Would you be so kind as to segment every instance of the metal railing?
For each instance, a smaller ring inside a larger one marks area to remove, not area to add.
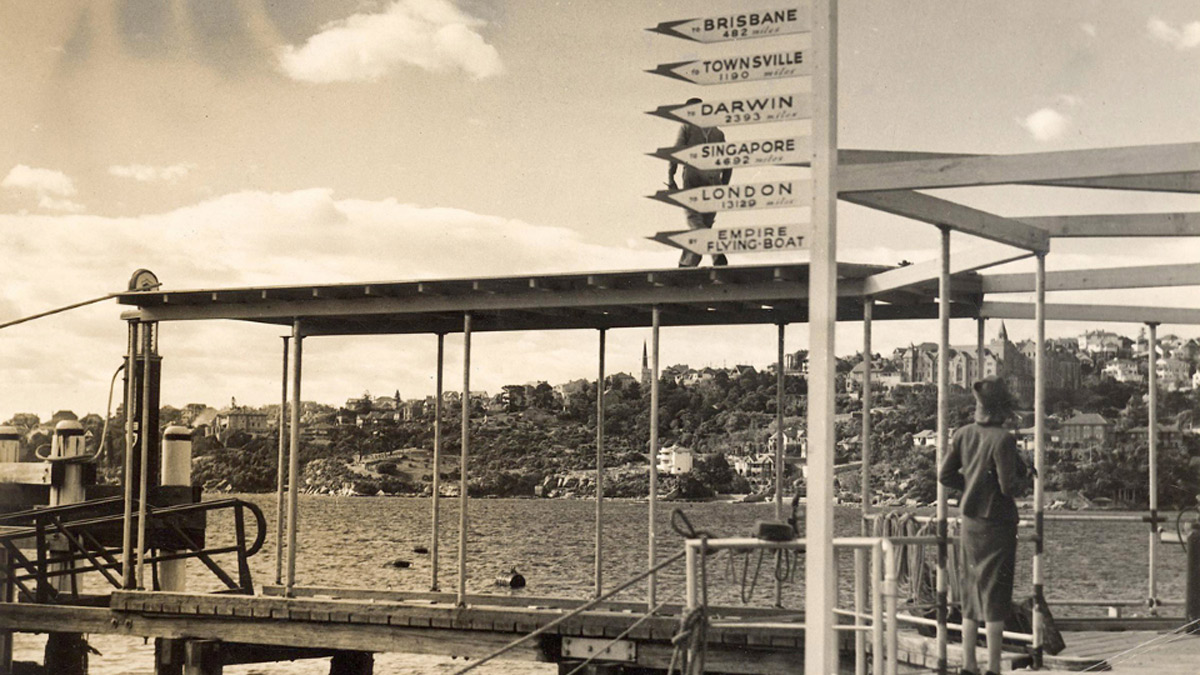
[[[914,545],[937,545],[937,536],[917,537],[837,537],[832,542],[835,552],[839,549],[869,553],[869,569],[865,576],[856,564],[854,575],[855,609],[833,608],[835,615],[854,619],[854,624],[838,624],[835,629],[870,637],[872,675],[896,675],[899,665],[899,628],[901,624],[939,625],[936,621],[901,613],[898,568],[902,547]],[[721,550],[748,551],[803,551],[807,549],[807,540],[769,541],[752,538],[729,538],[713,539],[702,538],[685,540],[686,580],[686,606],[689,611],[697,610],[703,603],[705,573],[704,566],[709,555]],[[868,660],[867,639],[855,639],[855,655],[858,672],[864,672]],[[1005,632],[1005,638],[1033,644],[1033,634]],[[942,628],[961,629],[961,625],[945,623]],[[731,622],[712,625],[736,625]]]
[[[0,545],[8,556],[0,561],[0,577],[20,591],[22,601],[48,603],[63,601],[63,591],[50,581],[66,577],[71,579],[69,595],[78,598],[76,579],[79,574],[97,572],[114,588],[122,588],[122,577],[127,565],[136,564],[136,558],[124,559],[119,542],[123,517],[120,511],[124,499],[117,497],[58,507],[41,508],[0,515]],[[266,523],[262,511],[254,504],[237,499],[221,500],[162,507],[146,506],[147,520],[154,532],[152,543],[157,552],[144,558],[144,562],[153,564],[179,559],[199,559],[228,589],[248,593],[254,590],[247,558],[261,550],[266,534]],[[211,547],[203,541],[203,531],[190,526],[191,522],[206,518],[209,512],[230,511],[234,519],[234,543]],[[214,555],[236,554],[236,579],[214,560]],[[251,542],[246,536],[246,511],[254,518],[256,532]],[[36,551],[31,559],[23,549]]]

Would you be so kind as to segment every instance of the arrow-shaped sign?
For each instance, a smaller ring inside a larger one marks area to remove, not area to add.
[[[769,80],[796,77],[811,74],[813,55],[807,44],[803,48],[738,56],[726,56],[710,59],[661,64],[648,72],[702,85],[726,84],[739,82]]]
[[[704,101],[697,103],[660,106],[649,114],[702,127],[721,126],[731,126],[761,123],[791,121],[811,118],[811,93],[793,93],[752,96],[716,101]]]
[[[808,228],[796,225],[744,226],[743,227],[660,232],[650,239],[702,255],[715,255],[731,253],[758,253],[803,250],[807,249]]]
[[[727,15],[663,22],[647,30],[665,35],[706,43],[767,37],[810,31],[811,6],[807,1],[796,7],[774,10],[758,10]]]
[[[806,166],[811,163],[811,143],[809,137],[788,137],[761,139],[745,141],[728,141],[699,144],[690,146],[661,148],[650,154],[659,158],[683,163],[704,171],[777,165]]]
[[[674,205],[681,206],[693,211],[704,213],[727,211],[811,206],[812,184],[810,180],[784,180],[770,182],[706,186],[682,190],[662,190],[649,197]]]

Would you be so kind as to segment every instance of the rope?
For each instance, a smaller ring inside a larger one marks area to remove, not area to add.
[[[461,675],[474,669],[517,647],[527,641],[544,633],[571,618],[591,608],[617,594],[684,557],[685,552],[681,551],[651,568],[635,576],[628,581],[602,595],[591,600],[529,633],[511,642],[497,650],[457,671],[453,675]]]
[[[1200,625],[1200,619],[1195,619],[1169,632],[1160,635],[1116,654],[1086,668],[1082,672],[1093,672],[1105,670],[1109,670],[1111,666],[1134,657],[1158,647],[1173,643],[1176,639],[1193,639],[1185,633]]]

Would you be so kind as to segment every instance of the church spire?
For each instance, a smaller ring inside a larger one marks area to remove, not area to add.
[[[1009,337],[1004,323],[1002,319],[999,332],[998,339],[1004,342],[1009,342]]]

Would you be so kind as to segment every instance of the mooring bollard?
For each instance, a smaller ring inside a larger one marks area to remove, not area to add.
[[[51,481],[49,507],[70,505],[85,501],[85,464],[84,431],[80,422],[64,420],[56,425],[49,455],[42,458],[57,465],[51,472]],[[50,632],[45,649],[45,668],[47,672],[65,675],[86,675],[88,659],[88,646],[81,633]],[[82,589],[82,579],[76,574],[67,574],[50,580],[51,585],[61,594],[69,593],[78,594]],[[67,562],[52,565],[51,569],[60,570],[69,569],[72,564]]]

